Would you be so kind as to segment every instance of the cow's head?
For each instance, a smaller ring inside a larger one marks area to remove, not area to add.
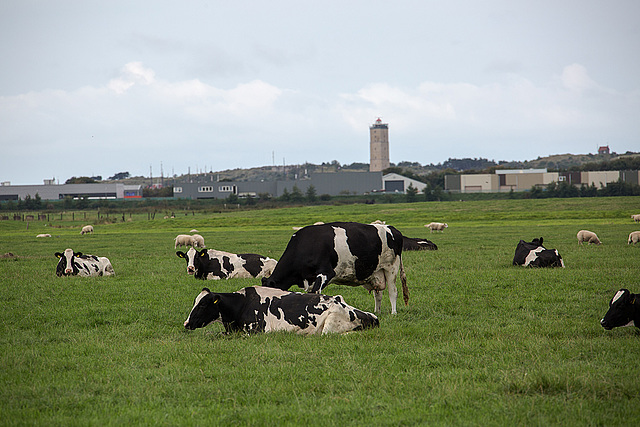
[[[195,274],[200,268],[202,264],[208,256],[206,250],[198,251],[193,248],[191,248],[185,253],[181,251],[177,251],[176,254],[178,257],[183,258],[187,261],[187,274],[191,275]]]
[[[61,276],[65,275],[65,276],[78,274],[78,269],[74,262],[74,258],[82,256],[82,252],[74,252],[72,249],[68,248],[63,253],[57,252],[54,254],[59,260],[56,269],[56,275]]]
[[[220,301],[220,296],[216,294],[211,293],[208,288],[203,288],[200,294],[195,298],[194,305],[187,319],[184,323],[185,328],[191,330],[204,327],[220,318],[220,309],[219,305]]]
[[[616,327],[627,326],[635,326],[640,327],[640,324],[635,324],[634,320],[636,316],[636,295],[631,293],[626,289],[621,289],[613,297],[609,304],[610,308],[600,322],[602,327],[607,330],[610,330]]]

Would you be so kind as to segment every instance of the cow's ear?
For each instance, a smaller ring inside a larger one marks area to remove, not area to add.
[[[202,289],[202,292],[205,292],[210,293],[211,291],[206,287]]]
[[[207,250],[203,249],[199,252],[197,252],[197,254],[199,257],[203,257],[204,256],[206,252],[205,251]]]
[[[79,257],[81,257],[83,255],[82,252],[74,252],[74,256]]]
[[[220,298],[220,296],[219,295],[215,295],[213,298],[213,304],[217,304],[219,302]]]
[[[185,258],[185,253],[181,251],[176,251],[176,255],[181,258]]]
[[[54,255],[58,258],[62,258],[63,254],[59,252],[56,252]]]
[[[543,237],[540,237],[540,243],[538,244],[542,245],[543,243]]]

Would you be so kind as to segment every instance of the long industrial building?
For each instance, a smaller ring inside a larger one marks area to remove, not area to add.
[[[598,188],[604,187],[611,183],[621,180],[628,183],[637,185],[640,181],[640,171],[605,171],[549,172],[545,169],[527,169],[525,170],[496,170],[494,174],[473,174],[445,175],[445,191],[456,193],[498,192],[521,191],[527,191],[534,187],[543,188],[553,182],[561,182],[565,181],[579,187],[583,184],[587,186],[593,185]]]

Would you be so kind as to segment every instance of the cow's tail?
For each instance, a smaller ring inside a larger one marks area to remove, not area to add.
[[[400,257],[400,266],[399,270],[402,287],[403,295],[403,299],[406,307],[407,304],[408,306],[409,296],[409,290],[407,284],[407,280],[402,260],[402,257]]]

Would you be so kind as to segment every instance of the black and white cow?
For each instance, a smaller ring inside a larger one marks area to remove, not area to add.
[[[640,298],[640,294],[633,294],[627,289],[620,289],[613,297],[609,304],[609,309],[600,322],[602,327],[607,330],[610,330],[617,327],[628,326],[635,326],[640,328]]]
[[[436,250],[438,249],[436,244],[429,240],[420,238],[412,238],[403,236],[403,251],[428,250]]]
[[[187,273],[194,276],[196,278],[205,280],[209,279],[252,278],[268,277],[273,271],[277,263],[277,261],[268,257],[256,254],[235,254],[211,249],[198,251],[191,247],[187,252],[177,251],[176,256],[183,258],[187,261]]]
[[[330,283],[353,286],[362,286],[369,291],[374,291],[375,305],[375,312],[381,312],[382,291],[388,287],[392,313],[396,313],[397,288],[395,282],[399,272],[401,279],[405,304],[408,302],[409,294],[401,256],[402,252],[403,238],[402,234],[392,226],[381,224],[365,224],[350,222],[335,222],[326,224],[307,226],[296,232],[291,238],[280,260],[270,277],[261,279],[264,286],[287,290],[295,285],[308,292],[319,293]]]
[[[56,276],[63,276],[77,275],[81,276],[108,276],[116,274],[108,258],[104,257],[98,257],[94,255],[83,254],[80,252],[74,252],[71,248],[64,250],[64,253],[56,252],[55,255],[59,259],[56,269]]]
[[[341,296],[331,296],[290,292],[268,287],[248,287],[232,293],[213,293],[206,288],[196,297],[193,308],[184,324],[185,328],[192,330],[206,326],[213,322],[221,322],[227,332],[261,332],[288,331],[306,335],[315,334],[341,333],[379,326],[379,319],[373,314],[359,310],[345,303]]]
[[[521,239],[516,248],[513,261],[513,265],[521,265],[525,267],[565,267],[564,262],[556,249],[547,249],[542,245],[543,241],[542,237],[538,239],[536,238],[530,242],[526,242]]]

